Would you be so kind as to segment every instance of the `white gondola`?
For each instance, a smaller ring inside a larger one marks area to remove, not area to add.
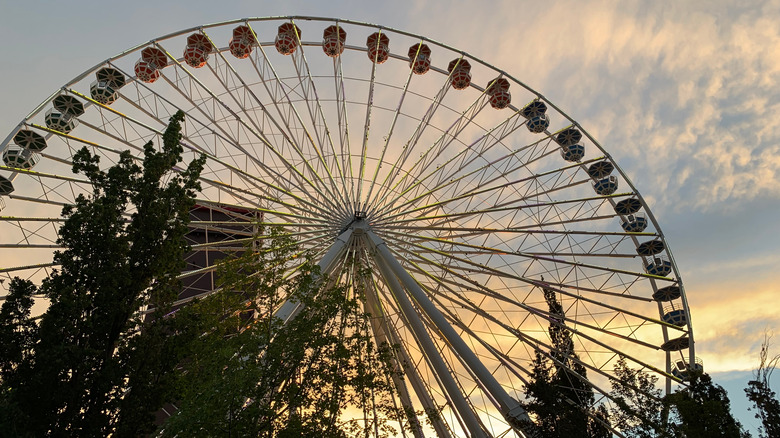
[[[26,170],[33,168],[38,163],[40,156],[32,151],[17,145],[9,145],[2,154],[3,162],[9,167]]]
[[[60,112],[53,108],[50,108],[45,115],[45,123],[48,128],[67,134],[74,130],[78,123],[78,120],[74,117]]]
[[[560,151],[561,156],[565,161],[574,162],[578,162],[582,160],[585,154],[585,147],[580,144],[572,144],[574,145],[561,146]]]
[[[549,127],[550,123],[549,117],[545,114],[539,114],[531,117],[526,123],[528,130],[533,133],[541,133],[545,131]]]
[[[625,232],[641,232],[645,230],[648,224],[647,219],[644,214],[640,213],[634,213],[626,216],[621,222],[621,226]]]
[[[695,360],[693,364],[691,364],[686,360],[679,360],[675,361],[672,370],[672,375],[683,381],[690,379],[692,371],[699,373],[703,372],[704,368],[703,365],[703,361],[699,357],[695,357]]]
[[[618,188],[618,180],[616,176],[611,175],[607,177],[596,181],[592,185],[596,193],[602,196],[610,195],[616,192]]]
[[[684,309],[677,306],[666,306],[663,313],[662,318],[663,321],[669,324],[680,327],[687,325],[688,321],[687,313]]]
[[[653,275],[666,277],[672,272],[672,266],[671,262],[668,258],[664,256],[659,255],[653,257],[646,262],[644,268],[647,273]]]

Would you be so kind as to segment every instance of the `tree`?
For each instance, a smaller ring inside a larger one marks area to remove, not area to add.
[[[770,358],[769,353],[771,335],[766,334],[762,343],[759,355],[759,366],[754,373],[754,379],[748,382],[748,386],[745,390],[747,397],[752,402],[756,412],[755,417],[761,420],[762,424],[759,430],[760,438],[768,438],[780,436],[780,404],[775,393],[770,386],[771,375],[780,361],[780,354]]]
[[[34,302],[33,295],[36,289],[32,281],[15,278],[10,281],[8,296],[0,309],[0,352],[0,378],[3,382],[14,373],[18,366],[26,361],[37,339],[37,325],[31,317],[31,309]]]
[[[390,435],[395,433],[387,422],[388,418],[399,418],[391,396],[393,389],[385,356],[389,352],[383,347],[376,348],[368,334],[367,316],[360,311],[360,295],[321,276],[309,260],[302,265],[296,276],[286,279],[288,261],[298,249],[287,237],[272,231],[272,236],[249,248],[240,257],[225,260],[218,268],[219,291],[178,311],[172,318],[189,321],[186,325],[199,334],[192,343],[179,370],[180,408],[162,427],[158,435],[164,437],[187,436],[273,436],[284,437],[317,436],[333,437],[362,436],[369,430]],[[296,317],[284,323],[274,313],[287,298],[300,302],[304,307]],[[344,413],[347,406],[365,411],[368,422],[346,419]]]
[[[564,308],[551,289],[543,289],[544,296],[549,308],[550,321],[549,332],[553,347],[548,357],[538,350],[532,365],[532,376],[526,387],[528,398],[526,408],[536,419],[536,428],[544,438],[606,438],[612,435],[604,425],[609,423],[608,414],[604,407],[594,407],[594,396],[592,387],[588,383],[586,369],[580,362],[574,350],[574,344],[570,330],[566,327]]]
[[[680,388],[675,392],[665,397],[665,403],[670,409],[675,421],[670,424],[670,428],[678,437],[693,438],[744,438],[750,436],[733,416],[730,407],[730,401],[724,388],[714,383],[709,375],[698,370],[689,370],[690,375],[689,386]]]
[[[656,387],[658,378],[643,371],[630,368],[624,357],[620,357],[614,367],[615,375],[611,382],[612,390],[610,394],[616,406],[609,411],[612,424],[628,438],[652,438],[664,436],[663,425],[663,397],[661,389]]]
[[[0,310],[0,430],[9,436],[23,436],[25,427],[18,420],[24,416],[15,401],[18,396],[18,387],[14,384],[18,367],[30,361],[30,355],[37,339],[37,325],[30,315],[32,306],[34,302],[33,295],[36,289],[32,282],[14,277],[9,286],[9,293]]]
[[[60,267],[44,280],[37,292],[47,297],[51,303],[37,326],[35,346],[26,345],[19,364],[3,377],[3,393],[13,394],[5,401],[21,413],[15,420],[16,429],[31,435],[108,436],[115,426],[118,406],[126,389],[128,341],[136,333],[141,321],[137,311],[144,304],[163,310],[176,296],[178,289],[176,277],[183,267],[183,255],[186,248],[183,238],[196,191],[200,189],[198,179],[205,158],[196,159],[177,174],[174,169],[181,159],[183,149],[180,143],[183,112],[172,117],[163,137],[162,150],[156,151],[151,142],[145,145],[143,166],[139,166],[129,151],[121,153],[116,164],[107,170],[100,170],[100,157],[83,148],[73,156],[73,172],[85,175],[92,184],[93,194],[78,194],[74,205],[63,207],[64,223],[60,229],[57,243],[65,249],[54,254],[54,262]]]

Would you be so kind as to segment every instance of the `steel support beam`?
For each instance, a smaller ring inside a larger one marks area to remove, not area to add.
[[[335,262],[343,252],[353,233],[353,229],[349,228],[338,236],[327,252],[323,255],[318,264],[321,274],[326,274],[330,273],[334,266]],[[296,300],[288,299],[277,311],[275,315],[278,318],[285,324],[289,321],[295,318],[302,308],[302,304]]]
[[[395,369],[392,373],[391,378],[396,388],[410,427],[415,438],[425,438],[423,432],[420,421],[414,412],[414,407],[406,384],[402,378],[401,373],[405,374],[422,405],[426,413],[435,412],[437,408],[424,386],[409,357],[406,349],[392,330],[388,321],[376,289],[372,281],[365,281],[366,294],[365,309],[371,316],[370,320],[371,328],[377,345],[384,343],[394,347],[392,365]],[[452,438],[439,416],[428,416],[439,438]]]
[[[424,325],[392,269],[386,262],[383,257],[377,257],[375,261],[391,292],[398,303],[404,318],[408,323],[420,345],[425,356],[442,383],[450,401],[473,438],[488,437],[485,432],[458,385],[429,335]]]
[[[418,306],[434,324],[439,332],[443,335],[447,342],[465,363],[477,378],[480,384],[496,402],[502,415],[515,430],[525,436],[523,423],[532,424],[527,413],[520,403],[509,395],[448,322],[444,316],[430,300],[420,286],[395,258],[383,240],[370,230],[367,225],[363,225],[365,235],[371,248],[375,250],[375,257],[380,267],[384,264],[392,273],[388,281],[396,277],[400,280],[406,290],[411,294]],[[411,306],[409,299],[404,294],[402,298]],[[351,227],[355,228],[361,225],[357,223]]]

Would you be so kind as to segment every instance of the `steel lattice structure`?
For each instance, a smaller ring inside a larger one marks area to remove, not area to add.
[[[686,378],[689,364],[696,364],[690,315],[680,274],[654,215],[620,167],[586,130],[538,92],[504,72],[468,54],[422,36],[355,21],[310,17],[274,17],[236,20],[182,30],[126,50],[68,82],[27,116],[1,145],[3,164],[0,168],[0,246],[4,249],[0,275],[40,279],[51,271],[61,208],[91,188],[84,178],[70,173],[72,155],[86,145],[108,166],[127,148],[139,157],[147,140],[158,144],[169,117],[179,109],[187,113],[183,127],[185,160],[207,155],[198,204],[221,216],[198,219],[193,226],[218,233],[230,230],[232,242],[195,244],[196,251],[223,251],[252,236],[234,227],[253,218],[285,228],[306,252],[314,253],[324,271],[344,281],[365,281],[366,304],[380,322],[372,326],[376,340],[398,345],[397,362],[405,364],[405,384],[398,396],[416,407],[443,409],[427,434],[442,436],[503,436],[525,413],[520,405],[535,352],[551,357],[550,323],[565,326],[573,335],[576,360],[586,368],[598,402],[609,404],[609,378],[618,357],[663,379],[667,391]],[[564,307],[564,315],[551,313],[542,294],[552,289]],[[181,273],[184,279],[207,275],[209,266]],[[369,268],[371,281],[359,280],[358,271]],[[292,302],[279,315],[295,316]]]

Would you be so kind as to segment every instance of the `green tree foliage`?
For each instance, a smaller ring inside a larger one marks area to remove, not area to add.
[[[31,353],[37,339],[37,325],[30,315],[32,306],[34,302],[33,295],[37,290],[31,281],[14,278],[9,285],[9,293],[0,310],[0,436],[25,436],[25,426],[17,420],[25,416],[15,401],[19,397],[17,384],[10,384],[16,375],[19,367],[29,362]]]
[[[578,360],[570,330],[565,325],[565,315],[563,307],[552,290],[544,289],[544,297],[547,302],[551,319],[549,332],[553,347],[549,357],[538,351],[532,365],[532,376],[526,388],[528,399],[525,407],[535,419],[537,429],[543,438],[606,438],[612,436],[603,424],[609,422],[607,410],[603,407],[594,407],[594,392],[588,382],[586,369]]]
[[[610,394],[615,407],[610,410],[610,417],[613,426],[628,438],[652,438],[664,436],[663,427],[663,395],[661,389],[656,387],[658,378],[643,371],[634,369],[629,366],[622,356],[614,366],[614,377],[611,382],[612,390]]]
[[[780,354],[770,358],[769,353],[770,341],[770,335],[765,335],[764,341],[761,346],[759,367],[754,373],[754,379],[748,382],[748,386],[745,390],[747,397],[753,404],[756,418],[761,420],[762,424],[759,430],[761,438],[767,438],[780,437],[780,401],[778,401],[776,393],[771,389],[770,384],[771,376],[777,365],[780,360]]]
[[[37,292],[49,298],[50,306],[40,320],[34,345],[21,344],[24,351],[13,356],[19,362],[2,371],[3,394],[11,394],[2,401],[18,413],[8,427],[31,436],[107,436],[115,426],[118,408],[128,375],[128,342],[141,322],[137,312],[143,304],[162,309],[175,298],[179,289],[176,277],[182,268],[189,211],[193,204],[204,159],[195,160],[179,172],[173,172],[184,152],[180,143],[183,112],[172,117],[159,152],[151,143],[145,144],[143,166],[139,165],[128,151],[121,153],[116,164],[104,171],[100,169],[100,157],[83,148],[73,156],[73,172],[85,175],[92,184],[93,194],[77,196],[75,204],[63,208],[64,221],[57,241],[64,249],[55,253],[54,261],[60,267],[44,281]],[[30,295],[30,286],[17,283],[14,288],[22,297]],[[14,333],[33,333],[22,327]],[[27,305],[21,301],[20,310]]]
[[[180,401],[176,404],[180,409],[163,426],[159,434],[163,437],[188,436],[258,436],[291,437],[311,436],[328,437],[365,436],[367,431],[393,437],[395,433],[386,420],[396,419],[400,413],[394,406],[385,349],[375,347],[369,335],[367,315],[363,314],[359,305],[360,295],[320,277],[309,261],[291,279],[285,279],[287,263],[296,250],[289,238],[277,235],[262,241],[262,246],[221,264],[218,272],[220,291],[177,311],[172,318],[189,321],[187,327],[199,334],[194,340],[179,371]],[[275,315],[275,311],[289,297],[304,305],[301,312],[285,324]],[[353,419],[354,413],[363,411],[367,420]]]
[[[28,280],[23,280],[19,278],[13,278],[9,286],[9,293],[0,310],[0,353],[0,376],[9,376],[13,374],[19,365],[27,361],[37,338],[37,325],[30,315],[34,300],[32,296],[36,291],[34,284]]]
[[[731,412],[730,401],[724,388],[714,383],[709,375],[700,371],[690,370],[690,378],[688,388],[681,387],[675,392],[666,396],[665,403],[669,406],[673,419],[670,427],[677,437],[694,438],[744,438],[750,436],[733,416]]]

